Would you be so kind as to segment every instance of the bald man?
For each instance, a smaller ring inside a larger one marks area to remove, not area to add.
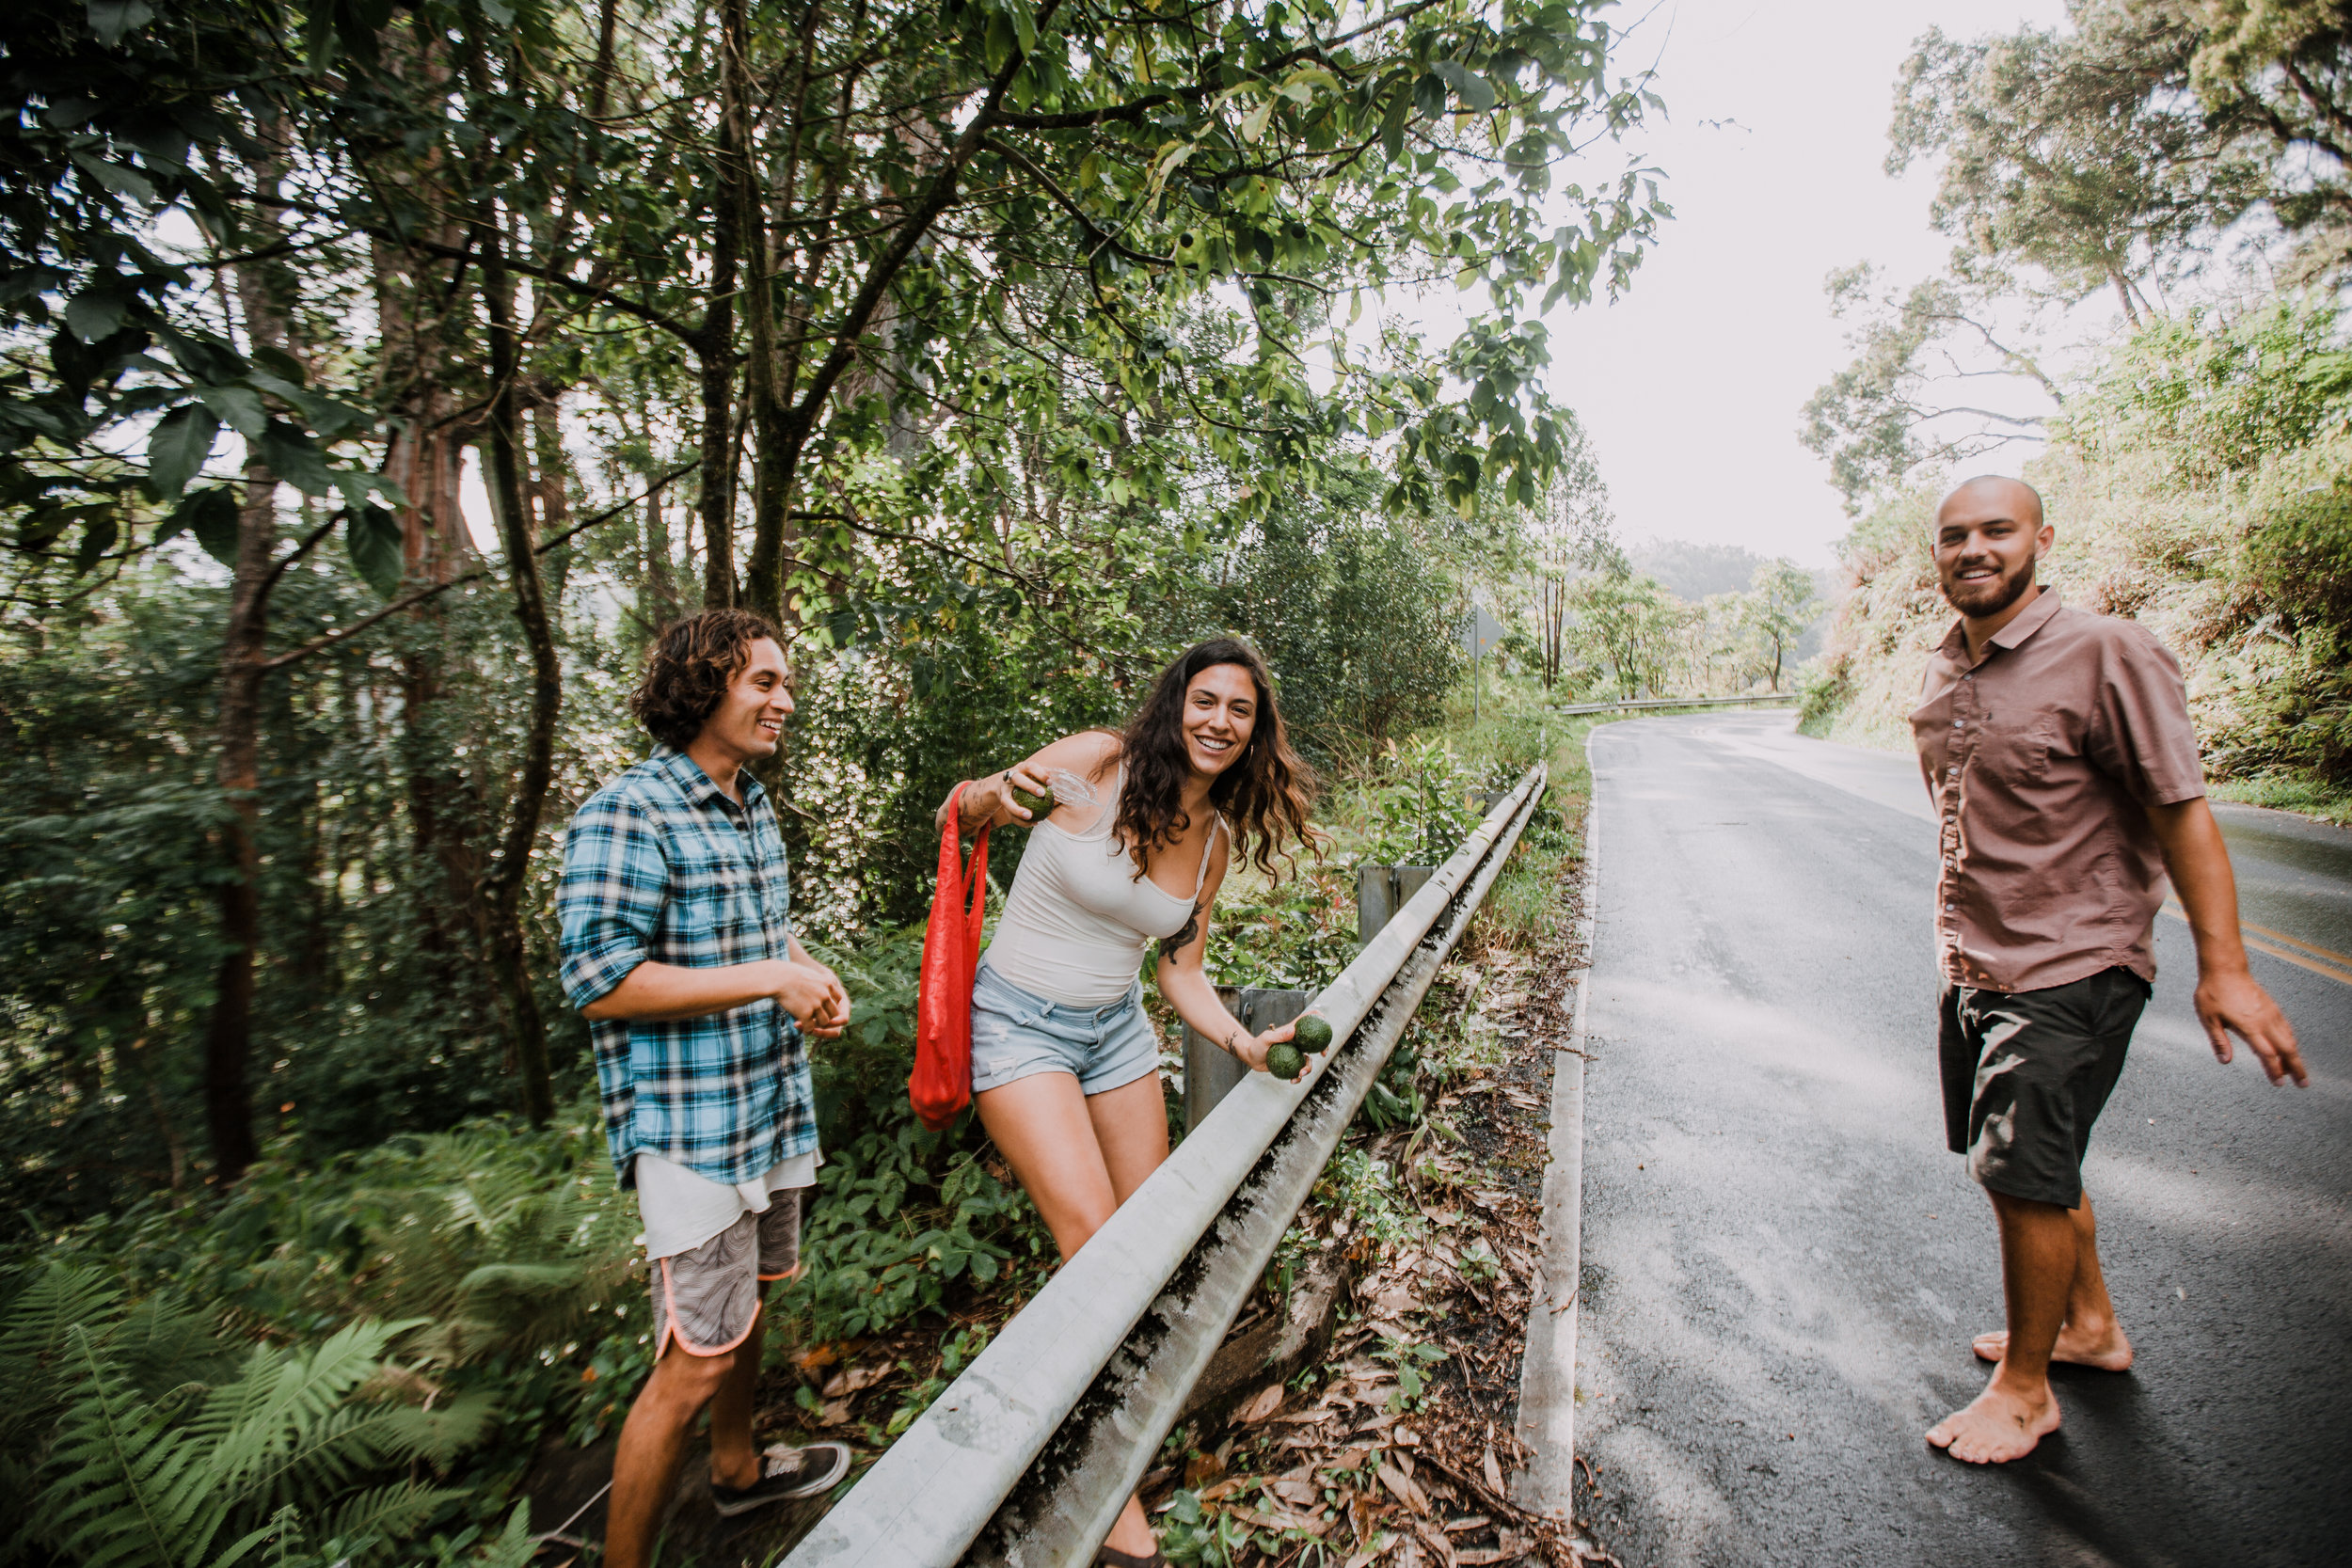
[[[1971,1464],[2020,1459],[2061,1422],[2047,1373],[2053,1360],[2122,1372],[2134,1356],[2103,1281],[2081,1167],[2091,1127],[2115,1084],[2153,977],[2153,925],[2169,879],[2190,918],[2200,967],[2194,1006],[2220,1062],[2233,1060],[2233,1033],[2246,1040],[2273,1084],[2308,1082],[2291,1026],[2248,969],[2230,860],[2207,802],[2181,673],[2171,655],[2137,623],[2069,610],[2035,580],[2037,562],[2055,541],[2037,493],[2018,480],[1987,476],[1963,483],[1939,507],[1932,546],[1942,591],[1960,617],[1930,663],[1912,726],[1941,832],[1936,915],[1943,982],[1939,1045],[1948,1145],[1989,1193],[1998,1226],[2008,1328],[1977,1338],[1975,1353],[1996,1367],[1983,1394],[1928,1432],[1928,1442]]]

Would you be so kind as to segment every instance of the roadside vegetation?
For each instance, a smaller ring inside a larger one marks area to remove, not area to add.
[[[226,1195],[155,1196],[59,1228],[20,1253],[0,1314],[0,1373],[18,1401],[1,1461],[14,1479],[0,1528],[31,1560],[207,1561],[241,1542],[286,1563],[375,1559],[524,1560],[528,1493],[548,1493],[549,1452],[606,1446],[645,1374],[648,1323],[633,1201],[613,1188],[591,1097],[536,1129],[506,1115],[309,1159],[289,1136]],[[1531,1121],[1507,1149],[1491,1128],[1543,1087],[1540,1074],[1482,1112],[1487,1144],[1467,1148],[1458,1122],[1532,1042],[1502,1031],[1519,1008],[1544,997],[1539,959],[1562,942],[1581,806],[1581,722],[1549,720],[1534,682],[1514,680],[1482,725],[1438,724],[1339,776],[1326,802],[1333,851],[1279,885],[1241,877],[1216,936],[1216,972],[1238,984],[1321,986],[1353,956],[1357,863],[1442,861],[1480,818],[1472,791],[1503,787],[1547,755],[1557,773],[1548,799],[1269,1275],[1267,1303],[1279,1305],[1291,1261],[1331,1237],[1346,1242],[1355,1288],[1343,1325],[1387,1372],[1364,1384],[1374,1417],[1425,1409],[1441,1386],[1507,1409],[1516,1386],[1515,1329],[1534,1244],[1529,1216],[1543,1155]],[[923,1132],[905,1101],[919,927],[875,926],[858,943],[829,950],[857,1003],[858,1023],[817,1063],[827,1161],[806,1239],[807,1278],[777,1294],[763,1438],[843,1437],[868,1459],[906,1428],[1055,1268],[1051,1241],[968,1116],[943,1134]],[[1234,1448],[1222,1432],[1188,1428],[1158,1496],[1180,1562],[1248,1561],[1235,1486],[1217,1487]],[[1427,1315],[1378,1301],[1423,1265],[1484,1295],[1483,1354],[1468,1361]],[[1358,1547],[1410,1538],[1420,1510],[1377,1488],[1384,1422],[1357,1467],[1369,1493],[1351,1507]],[[1513,1465],[1507,1420],[1496,1454]]]
[[[2059,541],[2042,574],[2074,605],[2146,623],[2181,659],[2216,793],[2352,823],[2352,343],[2342,310],[2352,196],[2343,128],[2352,111],[2352,34],[2333,8],[2221,5],[2196,8],[2119,2],[2073,7],[2074,27],[1963,40],[1927,34],[1899,81],[1889,166],[1943,158],[1937,221],[1958,243],[1947,273],[1902,292],[1858,269],[1831,279],[1832,300],[1856,323],[1857,359],[1807,405],[1806,441],[1830,461],[1859,521],[1841,548],[1847,588],[1824,658],[1806,677],[1808,732],[1908,748],[1907,715],[1924,658],[1948,625],[1927,551],[1927,530],[1941,489],[1994,447],[2032,442],[2025,475],[2043,492]],[[2114,309],[2077,351],[2044,346],[2103,301]]]

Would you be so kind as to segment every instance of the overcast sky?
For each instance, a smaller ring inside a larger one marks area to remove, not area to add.
[[[1906,284],[1937,270],[1951,244],[1928,227],[1934,175],[1917,167],[1899,182],[1882,172],[1894,81],[1913,40],[1932,24],[1960,37],[2065,20],[2061,0],[1664,0],[1649,11],[1635,0],[1616,14],[1631,29],[1618,58],[1628,68],[1654,60],[1669,113],[1626,144],[1666,172],[1665,191],[1677,214],[1622,301],[1553,312],[1551,394],[1577,410],[1594,439],[1624,535],[1728,544],[1823,565],[1849,525],[1822,464],[1795,438],[1802,404],[1851,356],[1820,289],[1831,269],[1870,259]],[[1980,466],[2011,471],[2029,453],[2015,447]]]

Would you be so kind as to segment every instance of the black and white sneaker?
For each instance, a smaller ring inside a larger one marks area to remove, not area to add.
[[[825,1440],[798,1449],[777,1444],[763,1451],[761,1479],[749,1487],[738,1489],[712,1483],[711,1490],[717,1513],[728,1518],[779,1501],[818,1496],[836,1484],[850,1468],[850,1451],[846,1444]]]

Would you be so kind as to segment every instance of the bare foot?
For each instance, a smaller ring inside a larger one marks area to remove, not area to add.
[[[2042,1437],[2058,1429],[2061,1416],[2055,1396],[2046,1395],[2034,1403],[1991,1385],[1968,1406],[1946,1418],[1926,1434],[1928,1443],[1949,1452],[1953,1457],[1973,1464],[2001,1464],[2030,1454]]]
[[[2069,1323],[2061,1328],[2051,1355],[2051,1361],[2079,1365],[2118,1372],[2130,1369],[2135,1357],[2134,1348],[2118,1324],[2111,1322],[2104,1334],[2089,1334]],[[1975,1354],[1979,1359],[1997,1364],[2005,1356],[2010,1336],[2005,1329],[1981,1333],[1971,1342]]]

